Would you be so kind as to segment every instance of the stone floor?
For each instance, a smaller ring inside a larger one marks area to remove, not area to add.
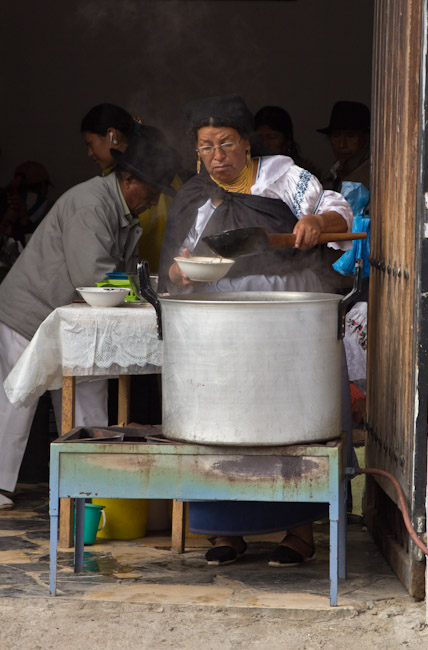
[[[60,549],[58,555],[58,597],[67,599],[94,600],[177,605],[192,605],[237,608],[262,608],[306,612],[339,616],[372,606],[373,602],[394,599],[412,601],[382,556],[358,517],[353,517],[354,523],[348,524],[348,578],[339,582],[339,607],[333,611],[329,606],[329,548],[328,523],[315,524],[317,559],[298,567],[277,570],[267,565],[267,555],[283,535],[252,537],[248,551],[237,563],[221,567],[207,567],[203,556],[210,543],[203,537],[187,538],[185,554],[171,554],[169,532],[150,533],[142,539],[122,541],[97,540],[94,545],[85,547],[84,573],[76,575],[73,570],[73,549]],[[28,597],[45,599],[49,594],[49,526],[47,485],[24,485],[20,484],[14,497],[15,509],[0,511],[0,596],[14,598]]]

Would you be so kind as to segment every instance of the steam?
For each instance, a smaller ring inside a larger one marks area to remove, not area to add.
[[[128,95],[117,102],[132,113],[142,117],[143,122],[159,127],[165,132],[171,144],[193,164],[193,144],[186,134],[186,128],[181,113],[182,106],[191,100],[200,97],[238,92],[245,97],[246,88],[256,82],[263,88],[266,53],[259,43],[257,34],[246,34],[246,41],[251,43],[251,53],[243,51],[237,63],[236,52],[240,50],[237,44],[243,29],[243,2],[199,2],[180,0],[161,0],[149,2],[138,0],[102,0],[81,0],[77,11],[78,31],[90,32],[92,38],[96,38],[97,34],[106,32],[114,34],[113,51],[119,51],[113,72],[116,76],[122,74],[129,80]],[[99,102],[112,100],[106,97],[100,97]],[[177,60],[186,62],[178,66]],[[139,38],[134,39],[137,31]]]

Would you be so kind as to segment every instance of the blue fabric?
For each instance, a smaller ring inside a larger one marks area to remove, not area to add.
[[[342,184],[341,193],[350,205],[352,209],[354,216],[360,216],[365,215],[370,198],[370,193],[367,187],[360,183],[349,181],[344,181]]]
[[[353,211],[353,232],[367,232],[367,239],[354,241],[352,249],[346,252],[333,264],[333,268],[338,272],[344,275],[353,275],[355,267],[355,259],[363,259],[362,278],[368,277],[370,272],[369,256],[370,248],[370,219],[366,212],[370,196],[369,190],[362,184],[349,181],[344,181],[342,185],[341,193],[350,205]]]
[[[189,531],[194,533],[209,534],[217,536],[237,536],[262,534],[276,532],[307,524],[327,516],[329,512],[328,503],[295,503],[224,501],[211,501],[209,502],[189,502]]]

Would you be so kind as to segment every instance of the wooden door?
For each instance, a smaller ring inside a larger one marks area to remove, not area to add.
[[[425,125],[426,60],[426,3],[422,0],[378,0],[375,6],[373,72],[371,214],[372,230],[369,311],[367,467],[381,468],[393,474],[398,480],[404,492],[413,526],[419,532],[425,531],[425,506],[427,431],[427,337],[428,315],[426,293],[428,289],[425,193],[427,189]],[[396,495],[389,481],[369,478],[367,485],[366,521],[383,552],[412,596],[424,597],[424,557],[410,539],[404,527]]]

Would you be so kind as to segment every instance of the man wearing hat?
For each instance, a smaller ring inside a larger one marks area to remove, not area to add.
[[[139,137],[132,141],[124,153],[119,155],[114,172],[104,177],[96,177],[72,188],[60,197],[39,226],[0,286],[0,299],[2,306],[0,317],[0,490],[13,492],[37,404],[25,408],[15,409],[8,400],[3,388],[4,381],[42,322],[55,308],[72,302],[77,286],[92,286],[109,272],[134,270],[137,258],[137,246],[141,233],[138,214],[156,204],[161,192],[171,195],[175,194],[170,184],[175,174],[174,155],[165,142],[147,127]],[[76,424],[81,425],[95,423],[99,425],[107,424],[107,382],[102,380],[79,384],[76,393]],[[9,498],[0,493],[0,508],[13,505]],[[54,404],[59,401],[56,394]]]
[[[335,162],[327,174],[321,179],[325,189],[332,189],[340,192],[343,181],[350,181],[362,183],[368,188],[370,187],[370,112],[367,106],[359,102],[339,101],[334,105],[331,114],[329,126],[318,130],[318,132],[328,135],[335,158]]]

